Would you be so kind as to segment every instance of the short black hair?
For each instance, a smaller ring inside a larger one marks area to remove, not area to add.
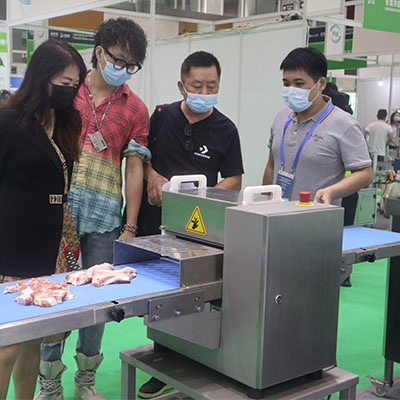
[[[326,82],[326,85],[324,90],[323,91],[324,95],[325,94],[324,91],[338,91],[338,88],[336,84],[332,82]]]
[[[384,119],[387,117],[387,110],[385,109],[379,109],[377,113],[377,117],[379,120],[383,120]]]
[[[287,71],[294,71],[303,70],[316,82],[322,77],[327,77],[327,62],[326,58],[322,52],[315,48],[304,47],[300,47],[291,51],[285,58],[282,62],[280,66],[280,70]]]
[[[193,67],[208,67],[215,66],[217,71],[218,79],[220,79],[221,73],[221,68],[219,62],[216,57],[212,54],[204,51],[198,51],[189,55],[183,62],[181,66],[181,80],[184,81],[188,77],[190,73],[190,69]]]
[[[136,62],[142,64],[146,56],[147,40],[145,33],[141,27],[131,19],[121,17],[116,19],[109,19],[102,23],[97,29],[94,41],[94,48],[91,61],[94,68],[97,68],[96,47],[100,46],[107,49],[114,46],[119,46],[123,50],[129,52]]]

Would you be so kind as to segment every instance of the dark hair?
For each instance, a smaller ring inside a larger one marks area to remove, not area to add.
[[[400,110],[396,110],[391,114],[390,119],[390,125],[394,125],[394,117],[396,113],[399,114],[400,114]]]
[[[121,17],[117,19],[109,19],[101,24],[97,29],[94,41],[94,47],[91,61],[94,68],[97,68],[96,47],[100,46],[107,49],[114,46],[119,46],[122,50],[127,51],[138,63],[142,64],[146,56],[147,40],[145,33],[141,27],[131,19],[123,18]]]
[[[1,103],[5,104],[10,98],[12,94],[10,91],[3,89],[4,90],[0,90],[0,103]]]
[[[18,113],[17,123],[24,129],[30,129],[39,122],[45,127],[50,125],[52,117],[52,113],[49,103],[49,84],[52,78],[63,72],[66,67],[72,65],[76,65],[79,70],[79,87],[84,80],[86,75],[86,68],[82,58],[76,50],[65,42],[60,42],[53,40],[48,40],[40,45],[33,54],[20,87],[16,93],[12,96],[5,107],[8,109],[15,109]],[[72,105],[65,110],[59,111],[54,109],[55,117],[54,133],[57,137],[58,143],[63,149],[70,153],[73,160],[78,160],[79,156],[79,147],[78,142],[81,131],[81,120],[79,112]]]
[[[380,120],[385,119],[387,116],[387,110],[385,109],[379,109],[377,113],[377,118]]]
[[[297,48],[291,51],[285,58],[282,62],[280,66],[280,70],[287,71],[294,71],[303,70],[316,82],[322,77],[326,77],[327,73],[327,62],[326,58],[322,52],[315,48],[304,47],[300,48]]]
[[[338,88],[336,84],[332,82],[326,82],[326,85],[324,90],[323,91],[324,94],[324,91],[338,91]]]
[[[181,80],[183,81],[190,75],[190,71],[192,67],[208,67],[215,66],[217,71],[218,79],[220,79],[221,73],[221,68],[219,63],[217,59],[213,54],[203,51],[198,51],[189,55],[183,62],[181,66]]]

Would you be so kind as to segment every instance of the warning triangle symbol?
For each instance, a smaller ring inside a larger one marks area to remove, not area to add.
[[[202,217],[198,206],[196,206],[187,224],[185,229],[188,231],[204,235],[206,235],[206,231]]]

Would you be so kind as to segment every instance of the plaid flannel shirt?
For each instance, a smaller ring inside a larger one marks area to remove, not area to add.
[[[120,226],[121,222],[122,192],[122,183],[121,166],[122,158],[126,156],[137,156],[145,160],[151,159],[150,151],[146,148],[149,125],[149,116],[147,108],[143,102],[131,91],[125,82],[115,94],[105,116],[101,126],[101,133],[108,147],[104,151],[96,152],[89,137],[98,130],[93,113],[89,89],[85,80],[81,86],[76,97],[75,106],[80,112],[82,120],[82,131],[80,139],[81,154],[79,162],[75,163],[68,198],[68,202],[79,236],[89,233],[102,233],[110,231]],[[110,99],[110,96],[96,106],[96,118],[99,123]]]

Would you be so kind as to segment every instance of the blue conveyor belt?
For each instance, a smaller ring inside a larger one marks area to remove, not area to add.
[[[180,287],[179,264],[177,261],[168,259],[161,259],[131,264],[116,266],[116,270],[127,266],[131,266],[137,270],[137,276],[128,284],[115,284],[99,287],[94,287],[90,283],[76,287],[70,284],[70,292],[75,296],[72,300],[66,301],[53,307],[43,308],[32,305],[26,306],[18,304],[14,300],[18,295],[18,293],[2,294],[5,286],[15,285],[8,283],[0,285],[0,325],[16,321],[43,316],[54,313],[63,312],[106,302],[122,300],[128,298],[149,295],[159,292],[163,292],[179,288]],[[60,274],[45,278],[48,278],[58,282],[63,282],[66,274]]]
[[[400,242],[400,233],[369,228],[354,226],[345,226],[343,233],[342,252],[346,251],[353,250],[361,248],[381,246],[395,243]]]
[[[179,262],[171,259],[161,259],[131,264],[122,265],[115,268],[122,268],[126,266],[131,266],[137,270],[137,277],[132,280],[130,284],[115,284],[96,288],[89,284],[75,287],[70,284],[70,292],[76,296],[71,300],[50,308],[42,308],[35,306],[23,306],[13,300],[19,295],[15,293],[4,295],[2,293],[5,287],[13,284],[0,284],[0,325],[30,318],[40,317],[45,315],[73,310],[78,308],[97,305],[102,303],[149,295],[180,288]],[[354,226],[344,227],[342,252],[356,250],[360,248],[373,247],[400,242],[400,233]],[[59,274],[47,278],[60,282],[64,281],[66,274]]]

